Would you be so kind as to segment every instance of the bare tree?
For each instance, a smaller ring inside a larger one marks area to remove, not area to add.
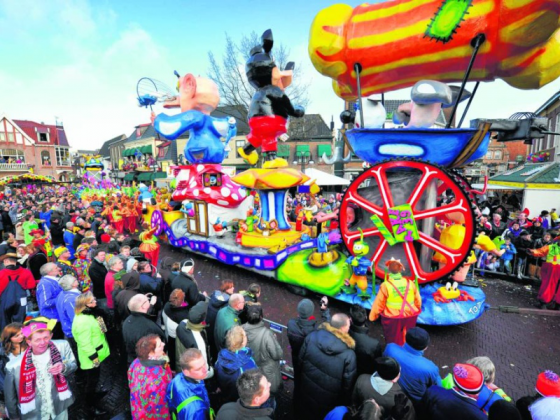
[[[255,89],[249,84],[245,72],[245,64],[250,56],[250,50],[255,46],[260,44],[260,36],[255,31],[248,35],[244,35],[237,45],[226,32],[226,46],[221,60],[217,59],[213,52],[209,51],[208,56],[210,63],[208,75],[218,86],[221,98],[221,105],[234,106],[246,121],[249,107]],[[293,83],[285,90],[294,105],[299,105],[307,108],[310,102],[308,95],[309,82],[305,81],[302,69],[295,63]],[[284,44],[275,44],[273,51],[276,64],[280,69],[284,68],[289,61],[290,50]],[[233,115],[237,118],[240,115]]]

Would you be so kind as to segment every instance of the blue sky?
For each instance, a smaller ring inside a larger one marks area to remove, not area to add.
[[[223,50],[226,31],[235,40],[253,31],[260,33],[270,27],[273,31],[275,40],[291,47],[291,59],[304,69],[304,77],[311,82],[309,113],[321,113],[326,120],[338,115],[344,104],[332,92],[330,80],[318,74],[312,66],[306,52],[309,28],[315,14],[335,1],[318,0],[273,2],[268,0],[205,1],[195,0],[122,0],[118,1],[96,0],[0,0],[0,112],[14,119],[27,119],[53,123],[56,116],[64,122],[71,145],[80,149],[98,148],[106,140],[121,134],[129,135],[136,124],[149,122],[149,111],[136,107],[135,86],[139,78],[149,76],[173,85],[176,80],[172,72],[206,75],[208,67],[207,51],[212,50],[219,56]],[[560,89],[560,82],[556,81],[538,91],[518,91],[499,81],[482,84],[468,117],[506,117],[517,111],[532,111]],[[388,93],[390,99],[407,99],[408,91]],[[345,1],[355,6],[363,2]]]

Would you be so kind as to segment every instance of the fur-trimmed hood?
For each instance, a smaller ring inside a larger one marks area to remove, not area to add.
[[[328,322],[324,322],[318,327],[318,331],[323,330],[333,335],[348,348],[353,349],[355,348],[355,342],[353,338],[347,333],[342,332],[342,331],[331,326]],[[325,345],[319,345],[324,350],[331,350],[326,352],[333,352],[338,353],[335,348],[339,346],[334,346],[332,340],[322,340],[318,342]]]

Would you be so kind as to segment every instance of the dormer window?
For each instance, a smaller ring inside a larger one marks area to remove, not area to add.
[[[40,142],[43,142],[48,143],[49,141],[49,137],[48,133],[38,133],[38,137]]]

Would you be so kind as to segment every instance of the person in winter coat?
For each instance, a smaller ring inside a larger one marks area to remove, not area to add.
[[[96,403],[101,399],[100,395],[95,392],[99,381],[101,364],[110,354],[110,350],[105,335],[107,329],[100,310],[96,307],[97,303],[95,298],[91,292],[88,292],[79,296],[76,301],[75,312],[75,317],[72,326],[72,334],[77,346],[80,367],[85,373],[86,378],[85,393],[85,400],[91,416],[100,416],[107,413],[98,407]]]
[[[247,419],[268,420],[274,418],[275,405],[273,400],[270,396],[270,392],[271,385],[264,374],[257,369],[252,369],[242,373],[237,382],[237,387],[240,398],[237,401],[226,404],[219,410],[216,420],[243,420]]]
[[[541,217],[537,217],[532,220],[532,226],[527,229],[528,233],[531,235],[531,239],[534,241],[541,239],[544,235],[546,231],[542,223],[543,219]]]
[[[139,273],[135,271],[132,271],[124,275],[121,279],[124,289],[119,291],[114,297],[115,317],[116,322],[123,322],[130,314],[128,307],[128,303],[133,296],[140,294],[140,282]]]
[[[67,223],[66,224],[66,229],[64,232],[63,236],[64,242],[64,246],[70,251],[71,255],[71,260],[75,259],[74,258],[75,250],[73,246],[75,235],[73,228],[74,230],[74,223],[70,222],[69,222]]]
[[[279,362],[283,359],[283,352],[282,348],[278,342],[275,334],[264,324],[262,306],[259,304],[247,305],[247,323],[242,325],[247,337],[247,345],[253,352],[253,358],[270,383],[270,392],[273,394],[277,393],[282,384],[282,376]]]
[[[489,236],[492,240],[497,237],[501,237],[506,230],[507,229],[507,225],[506,223],[502,221],[502,215],[498,213],[494,213],[492,216],[492,221],[490,222],[492,231],[491,232]]]
[[[297,369],[300,350],[306,338],[311,332],[316,330],[317,326],[317,321],[313,315],[315,306],[312,301],[308,299],[304,299],[299,302],[297,307],[298,317],[296,318],[290,319],[287,325],[287,333],[292,353],[292,358],[294,369]],[[324,296],[321,300],[321,317],[323,322],[330,322],[331,317],[328,307],[328,299]]]
[[[176,356],[176,331],[178,326],[183,320],[187,320],[189,312],[189,309],[184,301],[184,293],[181,289],[176,289],[171,293],[170,300],[164,306],[162,314],[163,322],[167,339],[168,347],[168,353],[171,367],[175,367],[177,359]]]
[[[210,347],[207,335],[207,329],[204,324],[204,320],[207,312],[208,302],[198,302],[189,312],[188,319],[180,322],[176,330],[177,339],[176,340],[176,370],[181,371],[179,360],[185,351],[191,348],[196,348],[200,351],[208,366],[207,369],[208,374],[207,378],[213,377],[214,373],[212,366],[212,359],[209,351]]]
[[[37,420],[47,418],[68,418],[67,409],[74,403],[74,397],[70,389],[67,378],[78,368],[70,346],[65,340],[51,340],[52,334],[46,323],[32,320],[22,330],[29,346],[23,355],[8,364],[6,368],[6,375],[4,387],[6,407],[11,419],[30,420]]]
[[[140,293],[151,293],[155,294],[159,296],[161,292],[162,286],[162,282],[161,278],[156,277],[152,276],[152,265],[148,262],[144,261],[139,263],[138,268],[140,275]]]
[[[219,387],[221,391],[222,402],[235,402],[239,397],[236,385],[236,381],[243,372],[257,367],[253,357],[253,353],[251,349],[247,347],[247,337],[242,327],[236,325],[227,332],[226,339],[226,347],[219,352],[218,359],[215,365],[215,373]]]
[[[348,333],[350,326],[350,318],[344,314],[339,313],[333,316],[330,322],[321,324],[317,330],[308,335],[300,351],[298,376],[294,379],[298,382],[298,393],[295,397],[296,414],[302,419],[323,419],[330,410],[339,405],[348,405],[357,374],[357,368],[356,355],[354,351],[355,343]]]
[[[165,345],[157,335],[151,334],[140,339],[136,346],[136,351],[137,357],[128,370],[128,380],[130,391],[130,398],[131,412],[133,420],[156,419],[167,419],[170,417],[166,397],[167,389],[173,377],[164,349]]]
[[[357,361],[357,367],[358,375],[365,374],[371,375],[376,369],[375,360],[382,355],[383,348],[379,341],[368,335],[368,329],[365,325],[368,317],[366,310],[361,305],[355,304],[350,308],[350,314],[352,321],[349,332],[349,334],[354,340],[356,344],[355,350]]]
[[[113,295],[113,291],[115,283],[115,274],[124,269],[124,264],[119,257],[115,256],[110,259],[108,263],[109,269],[105,278],[104,286],[105,290],[105,295],[107,298],[107,307],[110,309],[114,309]]]
[[[3,231],[6,232],[14,232],[14,224],[9,214],[10,207],[6,206],[7,207],[4,207],[1,213],[1,220],[3,227]]]
[[[10,281],[15,280],[25,290],[34,290],[37,284],[30,270],[22,267],[17,264],[17,254],[8,253],[0,257],[0,262],[3,262],[5,268],[0,271],[0,297]]]
[[[402,347],[392,342],[386,346],[383,356],[394,358],[399,364],[401,368],[401,374],[398,383],[406,394],[412,401],[415,404],[419,402],[428,388],[434,385],[441,386],[441,379],[438,368],[434,363],[423,356],[424,351],[428,348],[430,340],[429,334],[422,328],[416,327],[407,331],[406,338],[406,342]]]
[[[188,264],[184,264],[181,269],[181,273],[172,280],[171,284],[172,290],[179,288],[185,293],[185,300],[190,308],[197,303],[206,300],[206,294],[199,292],[198,286],[193,276],[194,270],[194,262],[192,265]]]
[[[211,344],[212,342],[211,349],[212,359],[216,361],[217,353],[217,349],[214,344],[215,343],[214,334],[214,327],[218,311],[227,305],[230,297],[235,291],[234,283],[230,280],[225,279],[221,281],[219,289],[214,291],[210,296],[206,319],[208,339]]]
[[[529,255],[528,251],[534,247],[534,242],[533,242],[530,234],[524,229],[520,234],[518,238],[514,241],[517,251],[517,257],[516,266],[514,269],[514,275],[515,273],[520,280],[524,274],[525,276],[525,266]]]
[[[166,339],[165,334],[161,328],[148,316],[149,307],[155,305],[157,297],[153,296],[149,299],[146,295],[139,294],[132,297],[127,305],[131,313],[126,319],[123,324],[122,330],[123,338],[126,349],[128,364],[132,363],[136,355],[135,350],[136,344],[141,338],[150,334],[157,334],[164,343]]]
[[[40,270],[42,266],[48,262],[47,256],[41,251],[33,245],[31,244],[26,246],[26,250],[28,254],[27,263],[28,268],[32,273],[36,281],[39,281],[41,277]]]
[[[67,275],[60,278],[59,284],[63,291],[57,296],[56,305],[57,312],[62,328],[64,334],[67,339],[73,339],[72,326],[75,315],[76,300],[81,293],[78,289],[78,281],[75,277]]]
[[[453,369],[453,377],[454,385],[453,389],[445,389],[438,385],[430,387],[423,396],[418,407],[419,415],[423,418],[428,418],[434,420],[446,420],[450,419],[459,420],[488,420],[487,414],[477,406],[477,397],[484,383],[482,372],[478,368],[473,365],[465,364],[456,364]]]
[[[53,246],[56,247],[64,245],[64,229],[62,225],[61,220],[58,216],[53,216],[51,219],[50,233]]]
[[[181,373],[177,374],[168,387],[166,396],[169,409],[173,414],[173,418],[177,420],[209,420],[214,417],[205,385],[204,380],[207,376],[207,366],[206,362],[202,356],[200,350],[192,348],[188,350],[180,357]]]
[[[63,291],[59,284],[59,277],[61,272],[55,263],[47,263],[41,267],[41,273],[42,277],[37,286],[36,296],[41,316],[51,319],[55,319],[60,321],[56,308],[56,303],[58,295]]]
[[[366,401],[372,399],[385,410],[380,419],[391,419],[391,413],[396,403],[400,399],[406,399],[405,403],[407,414],[401,418],[404,420],[416,420],[414,408],[410,400],[406,396],[397,382],[400,375],[400,367],[398,363],[395,359],[386,357],[380,357],[375,359],[376,372],[372,375],[368,374],[363,374],[358,377],[352,395],[352,406],[359,407]]]
[[[225,337],[229,329],[236,325],[240,325],[239,314],[243,309],[245,305],[245,302],[243,296],[239,294],[232,294],[228,302],[228,305],[219,310],[214,327],[214,335],[215,345],[218,351],[225,347]]]
[[[94,253],[92,261],[88,271],[92,284],[93,289],[92,291],[98,303],[98,307],[105,309],[107,306],[107,299],[105,293],[105,279],[108,271],[105,266],[106,250],[99,246]]]
[[[503,271],[511,275],[512,269],[512,263],[517,252],[515,245],[511,241],[510,237],[505,237],[505,243],[501,245],[500,249],[506,249],[505,253],[501,257],[501,261],[503,265]]]

